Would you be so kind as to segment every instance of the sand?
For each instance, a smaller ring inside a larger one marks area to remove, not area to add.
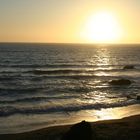
[[[95,133],[98,140],[140,140],[140,115],[134,115],[136,116],[132,116],[121,119],[113,120],[107,120],[94,122],[90,122],[93,134],[94,133]],[[67,132],[68,132],[72,125],[64,125],[62,126],[56,126],[42,129],[29,132],[22,133],[16,134],[6,134],[0,135],[0,140],[58,140]],[[93,139],[95,139],[94,137],[93,135]]]

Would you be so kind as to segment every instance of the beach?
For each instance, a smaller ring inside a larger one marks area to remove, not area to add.
[[[91,127],[90,129],[86,128],[84,131],[84,125],[77,129],[80,129],[80,134],[83,130],[82,134],[87,133],[87,131],[89,131],[88,133],[91,133],[92,137],[93,140],[95,139],[102,140],[130,140],[139,140],[140,136],[140,130],[140,104],[135,104],[137,105],[132,105],[124,107],[113,108],[98,110],[99,111],[94,111],[95,115],[99,114],[98,115],[98,117],[94,117],[87,114],[88,117],[82,117],[82,113],[83,114],[88,112],[79,112],[79,118],[77,114],[77,116],[66,122],[62,123],[58,125],[35,129],[35,130],[28,131],[28,128],[25,132],[15,133],[0,134],[0,140],[61,140],[71,129],[76,124],[80,124],[84,121],[88,123]],[[90,111],[91,115],[93,112],[91,111]],[[69,140],[67,138],[63,140]],[[85,139],[88,140],[92,140],[90,139]]]
[[[140,27],[140,0],[97,0],[99,1],[91,0],[87,1],[81,0],[39,0],[0,0],[0,13],[2,13],[0,17],[1,21],[0,26],[0,140],[140,140]]]
[[[140,84],[140,65],[139,63],[140,57],[139,53],[140,49],[139,45],[116,45],[104,46],[80,44],[57,44],[13,43],[1,43],[0,46],[0,135],[1,133],[0,139],[13,139],[24,139],[27,137],[26,139],[34,139],[40,137],[50,137],[51,133],[53,137],[56,135],[54,130],[55,128],[57,133],[60,132],[57,137],[59,138],[61,134],[65,133],[69,125],[76,124],[84,120],[87,122],[93,122],[118,119],[131,116],[140,115],[140,102],[139,98]],[[34,138],[29,138],[35,136]]]
[[[92,132],[96,134],[96,138],[95,139],[94,135],[92,139],[107,140],[139,140],[140,138],[140,119],[140,115],[134,115],[136,116],[132,116],[121,119],[110,120],[106,120],[94,122],[90,122],[91,128],[92,128]],[[61,126],[56,126],[33,131],[24,133],[14,134],[8,134],[0,135],[0,139],[3,140],[43,140],[57,140],[61,139],[64,134],[69,131],[69,129],[73,126],[71,125],[63,125]]]

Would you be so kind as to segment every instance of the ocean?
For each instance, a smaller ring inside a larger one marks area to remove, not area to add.
[[[53,125],[62,124],[72,120],[80,119],[88,116],[88,112],[95,110],[98,110],[110,108],[121,107],[140,103],[139,96],[140,98],[140,45],[112,45],[105,45],[71,44],[63,44],[15,43],[0,43],[0,125],[0,133],[17,133]],[[111,84],[110,81],[124,79],[130,80],[131,84]],[[126,66],[133,66],[130,68],[123,68]],[[94,114],[93,112],[93,117],[99,117]],[[87,113],[78,113],[83,111]]]

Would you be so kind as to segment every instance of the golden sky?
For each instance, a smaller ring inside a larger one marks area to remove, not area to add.
[[[140,43],[140,0],[0,0],[0,42],[48,42],[81,43]],[[101,17],[99,13],[103,13]],[[107,18],[109,14],[111,17]],[[110,13],[105,15],[104,13]]]

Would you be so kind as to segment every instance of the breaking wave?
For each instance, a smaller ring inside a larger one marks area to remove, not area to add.
[[[92,104],[84,104],[76,105],[72,104],[74,105],[65,106],[61,105],[57,106],[53,106],[49,107],[47,106],[31,107],[25,108],[27,107],[20,107],[22,108],[9,106],[0,107],[0,115],[1,117],[8,116],[16,114],[30,115],[35,114],[43,114],[61,112],[65,113],[70,112],[84,110],[88,110],[92,109],[99,110],[102,108],[108,108],[119,107],[123,106],[130,105],[138,103],[138,101],[134,100],[129,100],[126,102],[118,102],[110,104],[104,104],[100,103]]]

